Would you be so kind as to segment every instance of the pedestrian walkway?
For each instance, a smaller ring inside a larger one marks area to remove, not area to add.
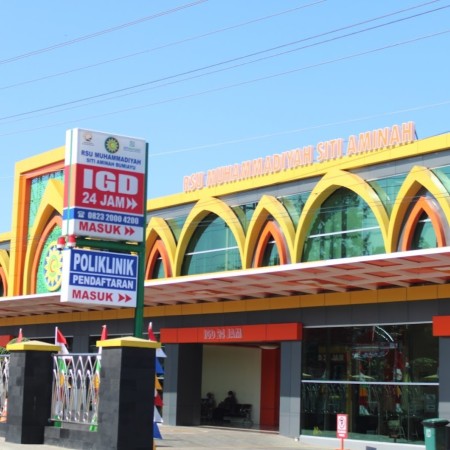
[[[307,443],[302,443],[292,438],[282,436],[275,432],[247,429],[214,427],[214,426],[187,427],[158,424],[163,439],[155,439],[156,450],[200,450],[204,449],[225,450],[286,450],[290,449],[305,450],[335,450],[340,448],[340,441],[336,439],[325,439],[321,442]],[[345,450],[366,450],[370,449],[383,450],[426,450],[423,445],[413,445],[358,441],[345,441]],[[28,445],[5,442],[4,438],[0,437],[0,450],[62,450],[61,447],[46,445]]]
[[[202,449],[206,448],[220,450],[231,449],[235,450],[248,449],[258,450],[279,449],[316,450],[326,450],[335,449],[335,447],[324,447],[307,445],[303,445],[294,439],[280,435],[274,432],[266,432],[258,430],[215,427],[211,426],[195,427],[178,427],[159,425],[163,440],[155,440],[157,449],[180,449],[189,450]]]
[[[245,429],[207,427],[192,427],[170,426],[160,424],[159,426],[163,439],[155,439],[156,449],[163,450],[169,449],[198,450],[204,449],[227,450],[231,449],[236,450],[266,450],[275,449],[280,450],[287,449],[308,450],[330,450],[336,447],[326,447],[303,445],[291,438],[281,436],[277,433]],[[48,445],[34,445],[16,444],[5,442],[4,438],[0,437],[0,450],[60,450],[62,448]]]

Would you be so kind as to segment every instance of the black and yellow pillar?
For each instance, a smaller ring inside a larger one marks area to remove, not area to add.
[[[10,363],[8,389],[8,409],[5,442],[24,444],[43,444],[45,428],[49,423],[51,408],[52,385],[53,375],[53,354],[59,352],[59,347],[38,341],[28,341],[19,343],[8,344],[7,349],[10,353]]]
[[[160,343],[133,337],[125,337],[96,342],[102,349],[100,380],[101,391],[98,415],[97,450],[153,450],[153,423],[155,384],[155,367],[156,349],[160,347]]]

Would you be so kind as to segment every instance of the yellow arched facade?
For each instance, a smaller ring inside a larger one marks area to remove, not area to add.
[[[208,214],[213,213],[222,219],[229,227],[236,240],[239,250],[241,261],[245,258],[243,252],[245,238],[243,229],[233,210],[225,203],[212,197],[208,197],[199,201],[193,208],[186,220],[181,232],[178,243],[175,256],[175,277],[181,273],[181,269],[185,252],[190,240],[198,225]]]
[[[50,180],[45,190],[42,202],[37,212],[34,225],[31,229],[29,235],[29,243],[25,257],[23,293],[25,295],[35,293],[31,291],[32,281],[36,275],[33,270],[33,267],[36,267],[36,262],[41,256],[37,250],[39,247],[42,251],[42,240],[47,238],[44,232],[48,227],[48,224],[55,212],[58,216],[62,215],[63,196],[64,192],[64,186],[62,182],[58,180]]]
[[[244,268],[248,268],[252,267],[252,262],[260,234],[267,220],[270,215],[277,222],[283,234],[288,252],[288,257],[289,261],[293,261],[294,249],[294,243],[295,229],[292,221],[283,205],[273,196],[264,195],[259,202],[253,214],[247,231],[245,243],[245,260]]]
[[[443,216],[447,218],[447,223],[445,227],[447,230],[450,223],[450,198],[449,193],[444,185],[435,174],[427,168],[422,166],[414,166],[405,180],[399,192],[390,218],[386,250],[390,252],[396,251],[398,247],[398,241],[405,218],[406,213],[413,199],[421,189],[425,189],[435,198],[443,212]]]
[[[449,191],[450,183],[446,175],[437,176],[430,167],[414,165],[408,170],[394,200],[392,208],[387,208],[387,193],[382,189],[377,189],[359,173],[364,167],[375,167],[390,160],[405,160],[412,154],[426,158],[427,154],[444,150],[447,145],[448,136],[440,136],[398,147],[365,154],[363,158],[349,157],[302,167],[296,171],[290,170],[192,192],[148,201],[149,219],[146,230],[146,266],[156,244],[163,251],[170,277],[180,276],[184,255],[198,224],[210,213],[220,217],[227,225],[235,238],[243,270],[253,267],[256,248],[261,253],[260,239],[268,219],[273,220],[282,235],[283,250],[289,263],[298,263],[302,261],[302,253],[315,213],[332,194],[342,188],[351,190],[367,204],[376,220],[381,233],[385,252],[390,253],[399,250],[399,240],[410,212],[410,199],[422,191],[428,192],[435,201],[439,210],[433,221],[441,220],[438,225],[446,243],[449,239],[450,208]],[[17,249],[8,258],[6,252],[0,262],[8,287],[8,295],[24,295],[32,293],[33,272],[36,268],[37,250],[43,237],[43,233],[52,217],[62,215],[64,187],[62,179],[49,179],[34,216],[34,221],[27,226],[28,211],[22,209],[13,214],[13,230],[10,235],[12,248]],[[60,148],[18,164],[16,175],[15,204],[23,206],[30,202],[29,184],[35,176],[63,169],[64,148]],[[295,212],[295,202],[271,194],[271,185],[277,192],[280,187],[294,183],[300,187],[303,179],[314,186],[305,196],[302,208]],[[253,211],[251,215],[239,206],[238,198],[241,193],[247,195],[257,188],[266,190],[252,201]],[[184,220],[169,220],[157,214],[159,209],[169,210],[173,207],[184,208]],[[231,195],[235,198],[230,205],[226,198]]]

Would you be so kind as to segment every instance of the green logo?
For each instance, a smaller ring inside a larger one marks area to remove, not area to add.
[[[50,243],[45,257],[44,274],[44,280],[48,290],[52,292],[57,290],[61,287],[62,271],[62,253],[57,247],[57,242],[55,241]]]
[[[105,141],[105,149],[110,153],[116,153],[119,149],[119,142],[116,138],[112,137],[108,137]]]

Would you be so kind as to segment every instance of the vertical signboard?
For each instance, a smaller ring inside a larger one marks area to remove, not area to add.
[[[83,304],[91,304],[108,307],[135,307],[137,298],[138,268],[138,255],[93,250],[89,249],[67,248],[63,254],[63,264],[61,298],[61,302],[67,302]]]
[[[348,414],[337,414],[336,421],[336,434],[337,438],[341,439],[341,450],[345,449],[344,448],[344,439],[348,439]]]
[[[66,136],[64,205],[63,218],[63,234],[124,241],[143,242],[145,234],[145,210],[144,197],[146,166],[146,142],[141,139],[76,128],[67,131]]]

